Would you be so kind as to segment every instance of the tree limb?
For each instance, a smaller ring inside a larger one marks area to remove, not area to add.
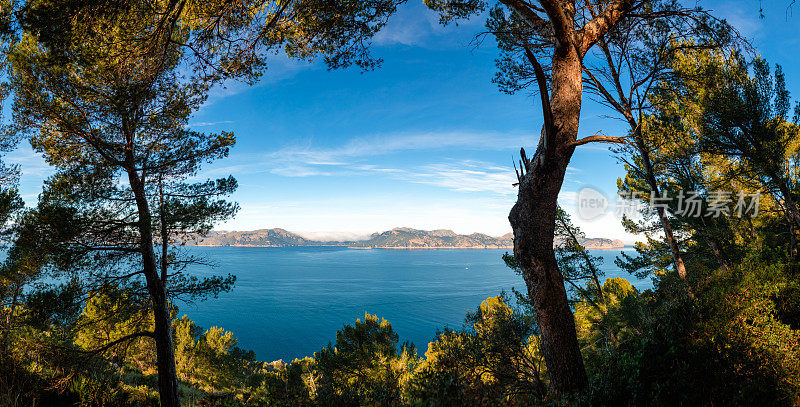
[[[108,343],[102,347],[89,351],[84,351],[84,353],[91,354],[98,354],[103,353],[109,349],[121,343],[134,339],[141,337],[146,337],[155,338],[155,333],[148,331],[143,331],[141,332],[133,333],[120,338]]]
[[[627,137],[622,137],[608,136],[596,134],[594,135],[585,137],[581,139],[570,142],[563,146],[562,148],[576,147],[582,145],[595,142],[608,143],[623,143],[627,141]]]
[[[546,77],[542,67],[533,53],[522,38],[518,38],[525,52],[527,58],[534,68],[534,72],[536,77],[542,104],[542,108],[544,121],[544,135],[545,139],[544,148],[545,157],[551,157],[555,147],[554,133],[553,124],[554,122],[552,110],[550,103]],[[530,171],[530,167],[525,169]]]
[[[585,54],[596,42],[600,38],[604,35],[622,18],[624,14],[632,8],[633,4],[633,0],[616,0],[607,5],[605,9],[598,15],[585,24],[579,31],[581,35],[581,42],[579,50],[581,56]]]
[[[499,0],[505,5],[522,17],[534,32],[539,36],[546,38],[552,38],[555,34],[551,23],[537,14],[533,7],[532,7],[525,2],[520,0]]]
[[[554,35],[557,40],[561,45],[568,46],[574,45],[573,37],[574,31],[574,21],[572,17],[566,15],[564,8],[564,4],[560,1],[556,0],[539,0],[545,10],[551,23]]]

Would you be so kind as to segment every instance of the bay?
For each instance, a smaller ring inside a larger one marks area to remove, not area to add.
[[[298,247],[276,248],[248,247],[184,247],[187,253],[211,261],[215,266],[193,265],[190,273],[200,276],[229,273],[237,276],[235,288],[217,298],[191,304],[179,304],[179,316],[186,314],[203,328],[217,326],[233,332],[242,348],[254,350],[259,360],[270,361],[280,359],[288,361],[313,354],[335,338],[337,330],[363,316],[365,312],[387,319],[403,341],[408,340],[415,344],[422,355],[438,329],[448,326],[454,328],[460,327],[467,311],[476,309],[482,301],[503,291],[511,294],[511,288],[526,289],[522,278],[506,267],[501,257],[506,250],[480,249],[401,250],[383,249],[359,250],[336,247]],[[617,268],[613,261],[620,250],[596,250],[591,253],[604,258],[602,267],[608,277],[624,277],[640,290],[652,287],[650,280],[638,280]]]

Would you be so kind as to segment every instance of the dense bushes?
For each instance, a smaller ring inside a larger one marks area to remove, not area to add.
[[[419,364],[410,388],[410,399],[423,405],[484,404],[528,405],[544,396],[545,392],[544,375],[544,365],[538,351],[539,343],[532,314],[524,311],[522,307],[513,308],[508,305],[508,299],[503,295],[485,300],[476,312],[467,314],[465,327],[460,330],[443,330],[429,345],[423,361]]]
[[[338,332],[335,345],[330,344],[315,354],[316,400],[321,405],[357,406],[364,405],[402,405],[401,392],[409,378],[416,363],[416,350],[413,345],[403,344],[398,353],[398,337],[387,320],[381,320],[367,313],[363,321],[359,320],[352,326],[346,326]]]
[[[624,303],[623,311],[641,318],[632,319],[626,328],[632,332],[613,351],[590,360],[590,370],[594,372],[589,399],[592,405],[794,405],[800,403],[800,333],[780,320],[775,295],[792,284],[782,266],[761,266],[757,264],[744,264],[736,269],[712,275],[694,292],[695,298],[673,294],[681,292],[682,281],[666,277],[661,279],[655,289],[636,296],[636,300]]]

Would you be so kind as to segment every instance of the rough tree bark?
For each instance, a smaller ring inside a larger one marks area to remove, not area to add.
[[[630,0],[621,0],[605,3],[596,15],[582,27],[576,28],[576,2],[567,0],[540,0],[541,8],[520,0],[500,0],[529,24],[530,28],[541,37],[551,39],[552,51],[549,99],[546,78],[533,53],[527,49],[526,55],[534,67],[541,97],[544,121],[544,130],[533,160],[528,161],[523,149],[517,202],[511,210],[509,218],[514,234],[514,255],[520,267],[536,312],[542,341],[542,352],[548,371],[551,389],[557,392],[571,392],[587,388],[588,382],[578,343],[573,315],[568,303],[563,277],[557,265],[553,246],[558,197],[569,162],[576,146],[584,143],[577,139],[580,117],[583,88],[582,74],[583,58],[587,51],[621,19],[631,4]],[[545,12],[547,20],[539,16],[538,12]]]
[[[546,127],[533,161],[527,161],[523,151],[522,169],[517,202],[512,209],[509,218],[514,234],[514,254],[522,270],[525,281],[536,311],[542,340],[542,351],[548,370],[551,387],[557,391],[568,392],[586,387],[588,383],[577,339],[573,315],[568,303],[563,277],[557,265],[553,248],[557,201],[568,165],[575,147],[568,145],[577,139],[582,92],[582,62],[574,47],[563,47],[553,57],[552,91],[549,103],[552,114],[545,119]],[[561,149],[555,146],[568,146]]]

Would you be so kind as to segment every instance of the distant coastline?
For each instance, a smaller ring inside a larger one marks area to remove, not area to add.
[[[402,227],[379,233],[374,233],[364,240],[334,241],[325,241],[308,239],[298,234],[279,228],[248,231],[213,231],[205,236],[188,240],[185,245],[207,247],[343,247],[362,250],[377,249],[409,250],[432,249],[513,249],[513,237],[511,233],[497,237],[479,233],[461,235],[449,230],[439,229],[430,231]],[[623,241],[602,238],[581,238],[579,242],[588,249],[599,250],[609,250],[625,248]]]
[[[460,249],[468,249],[466,250],[474,249],[478,250],[483,249],[513,249],[513,246],[465,246],[461,247],[451,246],[399,246],[375,247],[348,246],[347,248],[351,249],[368,250],[380,249],[395,250],[437,250]]]

